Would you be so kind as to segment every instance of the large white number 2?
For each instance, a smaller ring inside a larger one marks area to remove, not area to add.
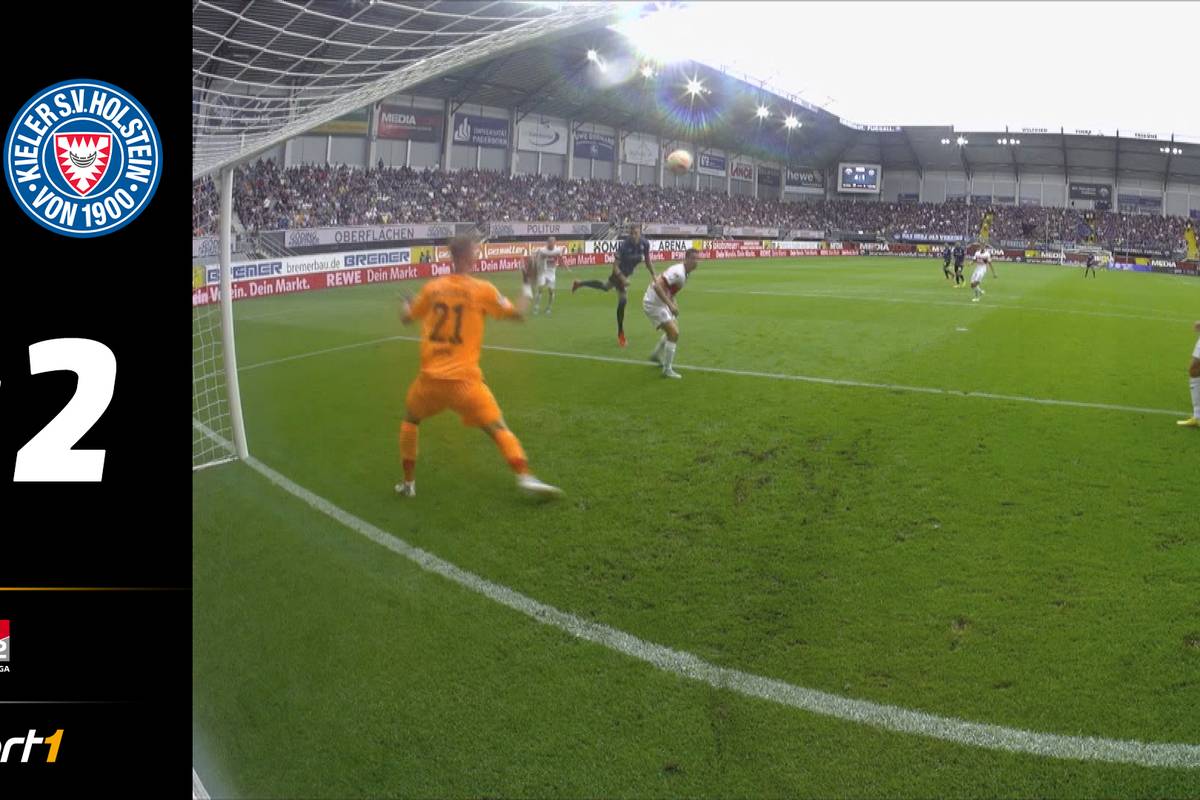
[[[40,342],[29,346],[31,374],[59,371],[72,371],[78,376],[77,392],[59,414],[17,453],[14,482],[99,482],[102,478],[105,450],[72,450],[73,446],[103,415],[113,396],[116,371],[116,358],[108,346],[92,340],[77,338],[63,338]]]

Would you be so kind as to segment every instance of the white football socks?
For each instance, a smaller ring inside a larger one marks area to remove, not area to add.
[[[1193,405],[1193,416],[1200,419],[1200,377],[1190,377],[1189,380]]]
[[[671,370],[677,346],[675,342],[667,341],[663,343],[663,351],[662,366],[664,371]]]
[[[663,334],[657,343],[651,357],[658,358],[663,351],[665,345],[668,341],[667,336]]]

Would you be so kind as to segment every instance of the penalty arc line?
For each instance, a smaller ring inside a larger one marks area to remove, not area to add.
[[[1172,416],[1179,416],[1181,412],[1174,410],[1104,403],[1043,398],[967,390],[959,390],[862,381],[704,366],[677,364],[678,369],[691,371],[827,385],[954,397],[974,398],[1055,406]],[[395,341],[420,342],[420,337],[398,335],[303,353],[239,367],[239,373],[307,358]],[[554,351],[496,345],[483,345],[484,350],[507,352],[650,367],[650,362],[618,357]]]
[[[1175,768],[1200,768],[1200,744],[1160,743],[1043,733],[941,716],[868,701],[844,697],[713,664],[690,653],[649,642],[627,632],[581,618],[476,575],[407,542],[346,511],[296,483],[251,456],[244,463],[279,488],[356,533],[413,562],[417,566],[547,626],[656,667],[663,671],[716,688],[821,715],[900,733],[916,734],[967,746],[1057,758]],[[221,445],[229,443],[194,418],[193,426]]]

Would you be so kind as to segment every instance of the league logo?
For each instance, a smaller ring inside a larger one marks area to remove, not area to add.
[[[0,620],[0,662],[8,662],[10,657],[10,620]]]
[[[152,119],[138,101],[120,88],[99,80],[70,80],[49,87],[30,99],[13,119],[5,141],[4,161],[6,181],[15,200],[27,215],[44,228],[66,236],[87,238],[112,233],[133,221],[149,203],[159,182],[162,163],[161,141]]]

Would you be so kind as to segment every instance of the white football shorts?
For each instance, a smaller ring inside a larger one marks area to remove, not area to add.
[[[660,327],[665,323],[673,321],[675,318],[670,309],[660,302],[644,300],[643,305],[644,312],[656,328]]]

